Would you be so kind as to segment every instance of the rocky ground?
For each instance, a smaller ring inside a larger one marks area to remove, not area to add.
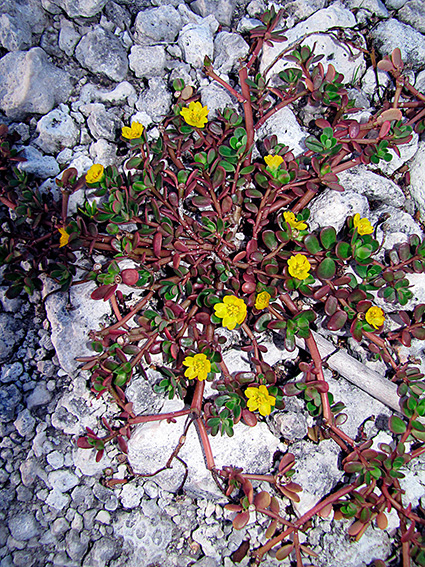
[[[206,472],[196,433],[191,431],[181,454],[190,468],[184,494],[174,494],[182,474],[177,467],[171,475],[136,480],[107,489],[106,480],[128,478],[128,470],[114,449],[96,463],[92,452],[77,448],[75,442],[86,426],[96,428],[108,409],[106,402],[92,398],[75,357],[87,354],[87,332],[110,316],[109,305],[90,300],[91,284],[74,287],[69,294],[46,295],[52,288],[48,281],[43,292],[27,300],[5,298],[6,287],[0,287],[0,361],[0,566],[169,567],[231,567],[230,555],[247,538],[255,545],[264,542],[264,525],[251,522],[241,531],[232,530],[231,515],[223,510],[223,501]],[[174,0],[2,0],[0,22],[0,121],[20,133],[22,154],[27,160],[18,167],[43,179],[42,191],[55,191],[54,179],[63,167],[74,166],[81,175],[94,163],[120,164],[124,157],[117,133],[131,118],[145,124],[153,138],[158,124],[171,105],[171,80],[181,78],[200,89],[202,101],[211,111],[234,102],[226,92],[201,74],[203,56],[208,55],[221,76],[230,76],[248,47],[241,34],[259,24],[256,18],[266,5],[262,0],[238,3],[234,0],[196,0],[190,4]],[[290,43],[306,35],[353,87],[351,93],[366,115],[388,83],[387,73],[378,72],[379,85],[362,52],[339,41],[337,31],[384,55],[399,46],[415,87],[425,92],[425,9],[421,0],[346,0],[340,3],[323,0],[294,0],[280,3],[286,8],[283,22]],[[425,210],[425,143],[416,136],[380,173],[362,165],[339,176],[345,193],[325,192],[312,205],[312,228],[331,224],[338,229],[347,215],[357,212],[374,222],[386,214],[379,235],[386,233],[386,246],[405,240],[409,233],[423,234],[414,214]],[[311,424],[299,399],[290,398],[286,408],[252,430],[241,426],[233,439],[212,439],[217,465],[241,464],[247,472],[266,472],[272,464],[274,451],[290,446],[297,459],[296,478],[305,490],[296,511],[301,514],[336,485],[344,476],[338,465],[338,448],[329,440],[317,446],[306,440],[307,427]],[[317,567],[364,567],[376,558],[391,560],[395,554],[394,535],[398,517],[391,517],[387,531],[370,529],[358,544],[350,543],[344,522],[317,521],[307,539],[318,553]],[[327,378],[336,399],[344,401],[350,419],[344,427],[354,438],[360,425],[372,414],[376,418],[366,424],[365,432],[382,443],[390,439],[386,421],[392,410],[328,370]],[[130,461],[135,471],[149,472],[169,456],[181,433],[179,427],[164,423],[141,427],[130,442]],[[312,109],[283,109],[274,116],[259,135],[274,133],[296,153],[302,151]],[[137,377],[130,388],[137,411],[178,409],[178,402],[164,402]],[[413,505],[423,502],[425,459],[421,457],[402,483]],[[270,362],[283,365],[289,356],[278,343],[268,342]],[[413,275],[414,302],[425,302],[424,275]],[[408,163],[412,177],[408,195],[398,185],[402,165]],[[247,364],[234,349],[224,355],[231,372]],[[287,43],[265,49],[262,62],[263,69]],[[71,210],[84,200],[83,191],[72,199]],[[422,356],[422,344],[413,343],[415,355]],[[267,567],[282,564],[271,557],[264,562]],[[354,356],[364,356],[352,344]],[[373,370],[382,371],[379,363],[373,363]]]

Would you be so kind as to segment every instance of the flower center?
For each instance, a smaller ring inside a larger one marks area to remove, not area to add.
[[[228,315],[231,317],[236,317],[239,315],[240,311],[240,307],[236,305],[227,305]]]

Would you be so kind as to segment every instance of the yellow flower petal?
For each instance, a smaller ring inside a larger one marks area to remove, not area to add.
[[[372,306],[367,311],[365,316],[367,323],[376,329],[382,326],[385,320],[385,316],[383,310],[376,306]]]
[[[67,246],[69,239],[70,236],[64,228],[58,228],[58,230],[61,236],[60,237],[60,242],[59,247]]]
[[[180,114],[188,125],[198,128],[203,128],[208,121],[207,116],[209,112],[207,106],[203,107],[201,103],[192,101],[188,107],[183,108],[180,112]]]
[[[93,164],[90,168],[86,174],[85,179],[87,183],[91,184],[99,182],[103,178],[104,174],[104,169],[103,165],[99,164]]]
[[[301,254],[296,254],[298,255],[293,256],[288,259],[288,271],[291,276],[297,279],[302,280],[306,279],[309,275],[309,270],[312,268],[308,260],[305,256]]]
[[[304,230],[307,228],[307,224],[302,221],[297,221],[294,213],[292,212],[284,212],[283,214],[285,221],[289,224],[291,228],[298,230]]]
[[[206,379],[208,374],[211,370],[211,364],[206,355],[202,353],[198,353],[191,357],[189,356],[184,359],[182,364],[188,367],[184,373],[185,377],[191,379],[198,378],[198,380],[202,381]]]
[[[258,409],[261,415],[266,416],[270,414],[272,410],[272,406],[274,406],[277,399],[270,395],[268,391],[266,386],[262,385],[258,387],[248,387],[245,391],[245,395],[248,399],[247,404],[249,410],[254,411]]]
[[[232,331],[238,324],[242,324],[246,317],[247,312],[247,308],[244,300],[231,295],[224,297],[222,303],[214,305],[215,316],[223,320],[222,325]]]
[[[284,161],[282,157],[278,155],[268,155],[264,157],[265,163],[267,164],[267,168],[265,168],[271,171],[271,172],[275,172],[279,168],[283,161]]]
[[[357,230],[358,234],[362,236],[363,235],[372,234],[374,230],[373,227],[370,222],[367,218],[360,218],[360,214],[356,213],[353,218],[353,224],[356,229],[357,227]]]
[[[264,291],[257,295],[255,303],[255,308],[259,310],[266,309],[264,308],[268,307],[271,296],[267,291]]]
[[[122,130],[122,136],[127,139],[137,139],[141,137],[143,133],[144,129],[144,126],[138,122],[137,123],[136,121],[131,123],[131,128],[127,127],[123,127]]]

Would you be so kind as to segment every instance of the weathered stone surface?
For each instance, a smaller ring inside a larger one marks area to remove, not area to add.
[[[389,18],[389,13],[387,9],[381,0],[346,0],[345,5],[352,10],[357,9],[365,10],[371,14],[377,16],[381,18]]]
[[[88,114],[87,124],[91,134],[95,140],[102,138],[111,141],[115,141],[118,139],[122,125],[121,121],[115,113],[111,110],[107,110],[103,104],[99,103],[94,103],[87,106],[85,110],[81,109],[85,114]]]
[[[406,24],[411,26],[421,33],[425,35],[425,17],[424,6],[422,0],[408,0],[397,13],[397,18]]]
[[[191,3],[191,9],[196,13],[204,17],[212,14],[217,19],[219,23],[226,26],[230,26],[233,14],[236,4],[236,0],[196,0]]]
[[[34,38],[33,34],[38,34],[42,32],[46,23],[45,15],[38,1],[34,0],[17,1],[15,0],[2,0],[0,10],[0,44],[8,51],[16,51],[28,49],[34,44]]]
[[[209,111],[208,115],[208,119],[214,118],[217,114],[218,109],[222,110],[227,107],[238,109],[238,104],[236,98],[230,94],[225,88],[215,82],[211,82],[210,84],[200,89],[202,106],[207,106]]]
[[[220,73],[228,73],[238,66],[238,59],[245,57],[249,50],[249,46],[239,34],[224,32],[219,32],[214,39],[214,68]]]
[[[376,27],[371,30],[371,35],[375,41],[381,55],[387,55],[392,53],[395,48],[399,48],[404,63],[415,70],[422,70],[425,66],[424,62],[425,58],[425,36],[420,33],[412,27],[398,21],[394,17],[379,23]]]
[[[161,513],[161,511],[154,501],[148,502],[143,502],[143,509],[129,513],[120,511],[114,524],[114,532],[123,538],[127,545],[131,545],[140,558],[140,553],[145,553],[149,549],[149,559],[162,565],[166,564],[168,555],[166,549],[176,531],[176,527],[170,519]]]
[[[41,118],[37,124],[37,131],[39,135],[35,142],[45,153],[55,154],[65,147],[73,148],[79,139],[80,132],[71,116],[67,112],[62,109],[55,109]]]
[[[369,210],[369,205],[366,197],[354,191],[350,191],[338,192],[327,188],[322,194],[315,198],[310,207],[310,214],[309,224],[311,229],[314,230],[320,227],[329,226],[333,226],[337,232],[341,229],[345,222],[347,216],[359,213],[362,218],[368,216]]]
[[[184,60],[197,69],[202,68],[206,56],[213,60],[214,48],[214,43],[213,34],[219,26],[213,15],[203,20],[200,24],[195,24],[189,23],[184,26],[179,35],[178,42],[183,54]]]
[[[17,167],[22,171],[34,174],[41,179],[45,179],[50,177],[54,177],[60,173],[60,169],[58,164],[54,158],[50,156],[44,156],[42,153],[32,146],[26,146],[21,151],[21,155],[27,160],[24,162],[20,162]]]
[[[0,361],[6,361],[13,351],[14,348],[17,341],[17,336],[18,324],[14,317],[8,314],[4,313],[0,315]]]
[[[273,134],[277,136],[278,142],[289,146],[289,150],[293,152],[295,156],[297,156],[305,151],[305,147],[302,143],[304,139],[308,136],[307,132],[304,132],[297,121],[295,116],[288,106],[278,110],[278,111],[258,129],[257,135],[259,139],[263,139]]]
[[[8,527],[11,533],[14,538],[19,541],[26,541],[37,535],[39,532],[39,526],[34,517],[32,513],[22,513],[12,517],[9,521]]]
[[[401,189],[392,181],[367,169],[365,165],[361,165],[343,172],[338,175],[339,181],[346,191],[352,191],[365,196],[369,199],[391,205],[395,207],[401,207],[405,201],[405,197]]]
[[[425,173],[423,165],[425,158],[425,142],[421,141],[419,144],[418,150],[416,154],[409,163],[410,175],[410,183],[409,190],[412,197],[421,214],[422,220],[425,220]]]
[[[80,17],[90,18],[94,16],[100,12],[104,7],[108,0],[50,0],[55,4],[66,12],[69,17],[74,18]]]
[[[9,385],[0,388],[0,423],[5,423],[13,419],[16,411],[16,408],[19,403],[21,399],[21,395],[18,389],[13,383]]]
[[[167,87],[166,83],[163,79],[155,77],[149,80],[149,88],[141,93],[136,103],[136,109],[147,114],[153,122],[158,123],[161,121],[168,112],[171,104],[171,94]]]
[[[35,47],[27,51],[18,51],[6,54],[0,61],[0,108],[10,119],[21,120],[29,114],[47,114],[55,105],[66,101],[72,91],[72,87],[68,73],[50,63],[45,52],[40,47]]]
[[[134,33],[135,41],[142,45],[153,45],[159,43],[171,43],[175,41],[182,26],[182,21],[179,13],[173,6],[161,6],[148,10],[142,11],[138,13],[135,22]]]
[[[346,28],[353,27],[356,23],[355,16],[340,3],[336,2],[327,8],[320,10],[291,29],[285,31],[286,41],[277,43],[272,46],[265,45],[261,61],[260,70],[264,71],[277,56],[295,41],[307,34],[314,34],[304,39],[303,44],[312,47],[316,43],[315,54],[325,54],[322,64],[332,63],[337,70],[344,75],[346,81],[351,82],[355,73],[364,72],[366,67],[361,51],[356,52],[352,55],[348,53],[344,46],[333,38],[322,33],[335,26]],[[292,62],[281,59],[275,64],[270,72],[273,77],[285,68],[294,66]]]
[[[85,35],[78,44],[75,50],[75,56],[81,65],[96,75],[102,75],[118,82],[123,80],[127,74],[128,68],[127,54],[125,48],[117,37],[113,34],[100,26],[96,26],[95,29]]]
[[[70,289],[70,299],[73,309],[67,309],[69,299],[67,294],[57,293],[50,295],[46,300],[46,314],[52,326],[52,341],[61,367],[68,373],[72,375],[76,372],[79,365],[74,359],[79,356],[84,356],[94,353],[87,348],[88,334],[91,329],[98,329],[101,322],[105,316],[110,314],[110,308],[108,302],[92,300],[90,296],[95,287],[91,282]]]
[[[16,429],[21,437],[25,437],[30,435],[33,433],[35,424],[36,422],[34,418],[28,409],[24,409],[18,416],[14,423]]]
[[[73,23],[68,20],[63,19],[61,23],[61,28],[59,34],[59,47],[67,56],[71,57],[77,44],[80,40],[81,36],[75,29]]]
[[[209,437],[216,465],[220,467],[227,465],[242,466],[246,472],[264,473],[268,470],[274,452],[279,446],[279,441],[270,432],[265,423],[260,423],[253,429],[240,424],[235,426],[235,436],[231,438],[225,437]],[[182,431],[181,417],[176,424],[169,424],[163,421],[159,422],[150,422],[137,427],[129,442],[129,451],[128,455],[131,465],[136,472],[151,473],[165,465],[171,453],[178,444]],[[209,472],[206,468],[199,440],[194,428],[191,428],[187,434],[186,441],[178,455],[189,465],[189,473],[185,485],[185,490],[193,495],[211,498],[217,498],[221,496]],[[178,488],[184,475],[184,467],[178,462],[174,462],[172,471],[164,471],[151,479],[168,492],[173,492]],[[162,408],[163,413],[182,409],[182,403],[177,401],[167,401]]]
[[[159,45],[153,46],[144,46],[136,45],[131,48],[131,51],[129,57],[129,64],[131,69],[138,78],[146,78],[159,77],[164,75],[166,58],[165,53],[165,48]]]

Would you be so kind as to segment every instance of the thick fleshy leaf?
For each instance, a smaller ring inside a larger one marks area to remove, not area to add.
[[[347,320],[348,316],[346,312],[341,310],[339,310],[334,313],[330,319],[327,324],[327,328],[332,331],[336,331],[341,329],[345,324]]]
[[[255,496],[254,501],[256,508],[257,508],[267,509],[271,502],[271,497],[269,493],[265,491],[262,491]]]
[[[321,250],[321,247],[318,240],[316,236],[312,235],[307,235],[304,240],[304,244],[308,252],[312,253],[310,254],[315,254]]]
[[[240,530],[244,528],[247,524],[249,520],[249,512],[245,511],[237,514],[233,521],[233,526],[236,530]]]
[[[278,242],[277,240],[274,232],[270,230],[267,230],[263,232],[262,237],[264,243],[270,250],[274,250],[278,246]]]
[[[288,557],[291,552],[292,552],[294,548],[294,544],[287,544],[285,545],[284,545],[277,551],[275,556],[277,560],[282,560]]]
[[[405,423],[402,419],[398,417],[393,415],[389,420],[389,427],[392,432],[398,434],[403,434],[406,430],[407,427]]]
[[[336,270],[336,265],[335,261],[331,258],[324,258],[319,265],[316,272],[317,277],[324,280],[328,280],[334,277]]]
[[[336,240],[336,232],[334,228],[332,227],[326,227],[321,230],[320,235],[320,240],[324,248],[328,250],[329,249],[335,244]]]

